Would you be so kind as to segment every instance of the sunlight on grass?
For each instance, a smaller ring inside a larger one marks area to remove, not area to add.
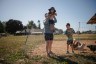
[[[55,59],[49,59],[45,57],[37,56],[32,57],[32,59],[27,59],[26,61],[26,58],[23,52],[25,51],[21,49],[24,47],[26,39],[26,36],[14,36],[10,35],[10,36],[0,38],[0,62],[1,60],[3,64],[5,61],[5,64],[8,63],[6,64],[10,63],[8,64],[12,63],[11,64],[19,60],[20,59],[24,59],[26,62],[26,64],[31,64],[33,61],[33,63],[37,62],[41,62],[43,64],[58,63],[61,64],[59,63],[63,64],[64,62],[63,61],[61,62],[55,60],[57,59],[53,60]],[[34,50],[34,48],[39,47],[37,46],[43,43],[45,43],[44,36],[45,35],[29,35],[27,40],[26,45],[28,47],[25,47],[29,50]],[[86,34],[81,34],[80,36],[79,34],[79,38],[82,40],[96,40],[96,34],[90,34],[92,35]],[[66,35],[55,35],[54,38],[54,40],[60,40],[58,41],[62,40],[60,41],[65,40],[67,39]],[[74,35],[74,39],[75,37],[77,40],[78,36],[78,35]],[[80,58],[85,58],[83,56],[81,57],[80,55]],[[68,61],[64,61],[66,62]]]
[[[74,34],[73,37],[74,38],[78,40],[78,39],[83,40],[96,40],[96,34],[80,34],[79,36],[76,34]],[[62,40],[60,41],[64,40],[68,40],[67,39],[66,35],[55,35],[54,38],[54,40]]]

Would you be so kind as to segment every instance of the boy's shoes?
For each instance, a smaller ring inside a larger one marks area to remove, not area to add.
[[[66,54],[69,54],[69,51],[67,51]]]

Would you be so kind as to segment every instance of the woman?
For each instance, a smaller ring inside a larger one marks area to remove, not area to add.
[[[52,7],[49,9],[48,16],[49,20],[50,28],[54,33],[55,29],[54,25],[55,25],[54,21],[54,17],[58,15],[57,14],[56,11],[54,7]]]
[[[48,56],[49,58],[52,53],[51,48],[52,48],[53,36],[53,32],[50,28],[49,20],[48,15],[48,13],[45,14],[44,29],[45,35],[46,47],[47,56]],[[56,24],[57,21],[55,17],[54,16],[54,21]]]

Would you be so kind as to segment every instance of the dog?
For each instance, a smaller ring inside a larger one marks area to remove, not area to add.
[[[96,45],[87,45],[88,48],[94,53],[96,50]]]
[[[73,49],[76,50],[78,50],[81,54],[81,50],[83,53],[84,51],[85,44],[82,44],[78,41],[74,41],[73,45]]]

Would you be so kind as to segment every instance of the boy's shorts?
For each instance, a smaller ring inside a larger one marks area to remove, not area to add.
[[[49,24],[54,24],[54,20],[49,20]]]
[[[73,40],[67,40],[67,44],[70,45],[74,44],[73,43]]]
[[[53,34],[49,33],[45,33],[45,41],[52,40],[53,40]]]

